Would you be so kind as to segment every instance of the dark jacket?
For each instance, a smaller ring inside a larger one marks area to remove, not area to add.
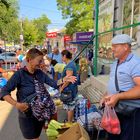
[[[19,70],[14,73],[14,74],[9,80],[6,86],[4,86],[2,90],[0,96],[1,101],[5,95],[9,95],[11,92],[12,91],[16,89],[14,88],[17,88],[16,97],[17,95],[17,100],[18,102],[22,102],[24,99],[30,95],[35,93],[34,76],[36,76],[36,77],[40,82],[45,83],[52,87],[57,88],[58,88],[57,84],[54,80],[50,79],[47,75],[40,70],[36,70],[34,74],[29,73],[27,70],[28,69],[23,68]]]

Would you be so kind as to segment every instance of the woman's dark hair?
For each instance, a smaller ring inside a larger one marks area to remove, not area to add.
[[[52,59],[51,61],[51,65],[55,66],[58,62],[57,61]]]
[[[71,52],[67,50],[63,50],[61,53],[63,57],[65,54],[66,58],[71,59],[72,57],[72,53]]]
[[[45,56],[48,52],[47,49],[42,49],[41,51]]]
[[[39,50],[35,48],[33,48],[29,50],[26,55],[26,59],[28,62],[29,59],[33,59],[37,57],[38,56],[42,55],[43,57],[43,53]]]

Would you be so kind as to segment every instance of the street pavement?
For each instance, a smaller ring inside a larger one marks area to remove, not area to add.
[[[4,101],[0,101],[0,140],[24,140],[24,139],[20,131],[18,121],[18,114],[16,109],[11,106],[11,105]],[[47,140],[46,135],[43,129],[40,139],[43,140]],[[15,99],[15,90],[12,94],[12,95]]]

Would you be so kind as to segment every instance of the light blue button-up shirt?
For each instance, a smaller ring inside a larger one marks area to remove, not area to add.
[[[131,54],[133,53],[129,54],[125,61],[122,63],[118,65],[117,74],[118,83],[119,87],[119,91],[127,91],[135,86],[135,84],[133,80],[134,77],[140,77],[140,58],[139,58],[133,54]],[[116,61],[111,65],[110,80],[109,78],[108,88],[108,92],[111,94],[118,93],[117,89],[116,91],[115,82],[115,72],[117,64],[117,61]]]
[[[55,59],[58,63],[62,63],[62,57],[61,53],[57,54],[58,55],[51,53],[47,55],[49,56],[48,57],[51,59]]]

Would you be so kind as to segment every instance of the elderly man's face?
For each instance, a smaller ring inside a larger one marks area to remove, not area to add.
[[[128,49],[128,45],[126,44],[114,44],[116,45],[112,45],[112,50],[114,57],[119,59],[120,58],[121,58],[127,53]]]
[[[52,52],[55,54],[57,54],[59,52],[58,48],[53,48]]]

